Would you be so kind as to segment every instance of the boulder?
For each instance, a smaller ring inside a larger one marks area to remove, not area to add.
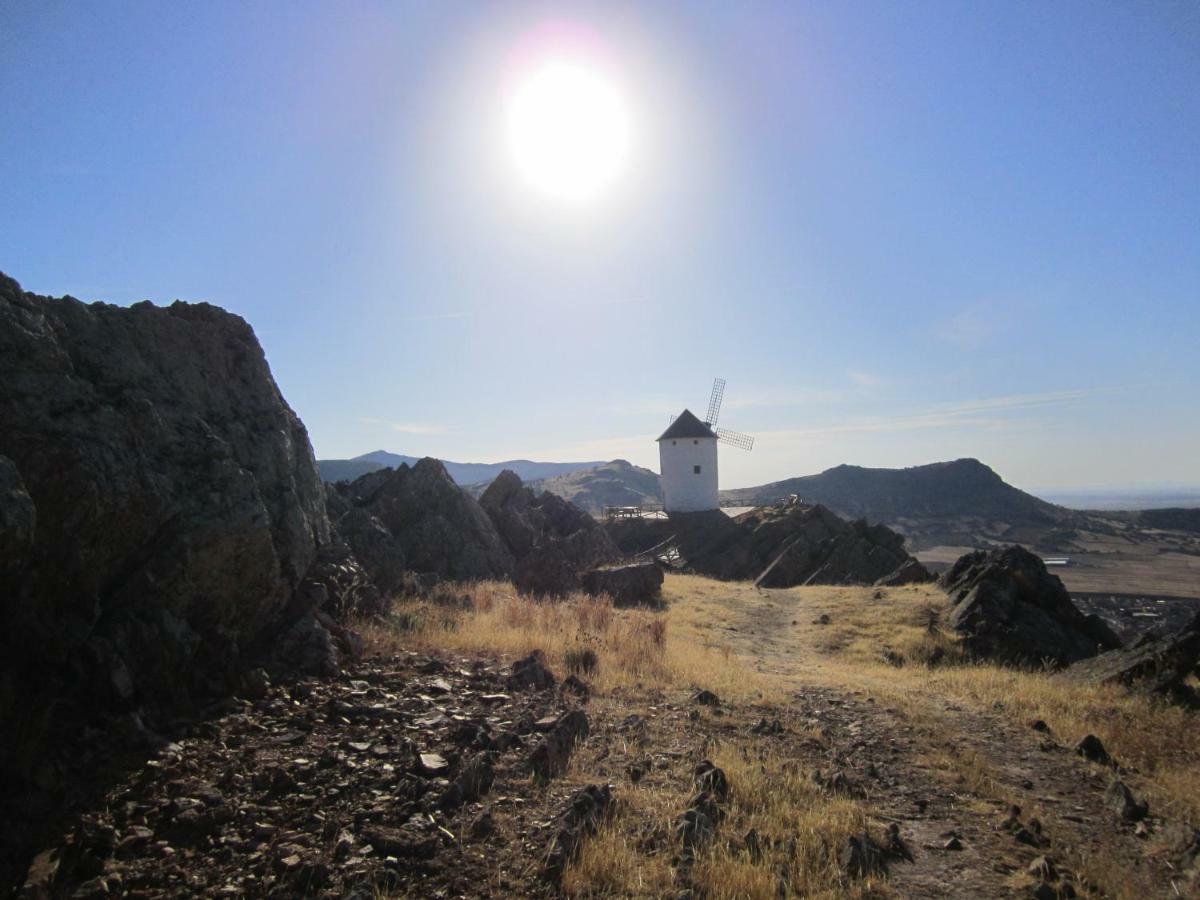
[[[916,559],[911,557],[906,560],[895,570],[889,574],[875,581],[875,586],[899,586],[924,583],[934,580],[934,576]]]
[[[494,524],[516,562],[513,580],[518,590],[536,596],[562,596],[580,589],[580,573],[594,567],[620,558],[620,552],[606,532],[592,517],[564,499],[548,492],[536,496],[511,470],[505,470],[484,490],[479,502]]]
[[[328,631],[292,604],[330,537],[324,494],[305,427],[280,394],[252,329],[244,320],[207,303],[135,304],[128,308],[35,296],[0,274],[0,592],[4,597],[5,626],[0,631],[0,734],[22,737],[0,742],[0,820],[24,822],[22,810],[52,811],[57,797],[37,793],[32,769],[59,766],[84,778],[74,758],[59,763],[53,753],[68,755],[83,720],[103,725],[105,713],[136,711],[151,719],[203,696],[235,690],[253,648],[268,648],[280,633],[297,625]],[[337,579],[324,572],[323,598],[338,609]],[[61,782],[50,793],[71,788]]]
[[[625,565],[598,568],[585,573],[582,579],[583,591],[593,596],[608,594],[616,606],[657,606],[661,604],[661,591],[664,579],[663,571],[654,563],[645,562]]]
[[[1166,634],[1146,633],[1126,649],[1114,649],[1070,666],[1065,673],[1069,678],[1097,683],[1119,683],[1146,693],[1183,695],[1187,692],[1185,682],[1190,673],[1198,671],[1200,664],[1200,612],[1191,621],[1176,631]]]
[[[979,551],[963,556],[938,581],[950,597],[950,612],[947,620],[970,652],[978,657],[1025,665],[1042,665],[1048,660],[1061,666],[1094,656],[1100,651],[1120,646],[1114,634],[1092,618],[1085,616],[1074,604],[1060,579],[1048,572],[1039,557],[1016,545],[992,551]]]

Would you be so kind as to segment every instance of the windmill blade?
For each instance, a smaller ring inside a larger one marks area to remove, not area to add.
[[[718,439],[735,447],[748,451],[753,449],[754,441],[754,437],[724,428],[716,428],[715,431],[718,436]]]
[[[715,377],[705,422],[711,427],[715,426],[720,410],[726,383],[725,379]]]

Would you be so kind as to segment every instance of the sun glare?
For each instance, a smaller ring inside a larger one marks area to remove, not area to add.
[[[615,84],[601,70],[572,60],[546,60],[530,68],[515,84],[507,99],[507,134],[510,150],[519,173],[533,188],[555,200],[570,204],[583,204],[593,200],[617,182],[626,166],[630,145],[630,123],[625,103]]]

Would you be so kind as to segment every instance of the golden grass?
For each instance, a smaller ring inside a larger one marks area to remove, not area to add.
[[[931,722],[944,718],[947,701],[981,712],[998,714],[1021,726],[1041,718],[1061,742],[1072,744],[1088,733],[1095,733],[1122,764],[1138,771],[1137,780],[1159,814],[1200,820],[1200,714],[1129,692],[1122,687],[1085,684],[1044,671],[1028,671],[965,661],[951,633],[939,626],[931,628],[930,611],[945,608],[945,595],[932,585],[877,589],[861,587],[807,587],[757,592],[750,585],[721,583],[683,576],[669,577],[666,591],[675,615],[672,626],[683,632],[732,627],[742,629],[756,622],[774,637],[774,642],[746,635],[736,649],[741,656],[755,656],[775,648],[781,659],[770,668],[795,684],[809,683],[867,692]],[[821,615],[829,616],[829,625],[816,623]]]
[[[726,772],[730,786],[728,812],[721,831],[740,840],[752,829],[760,836],[760,854],[748,853],[739,841],[720,840],[696,861],[691,878],[703,897],[736,899],[772,900],[780,895],[814,897],[856,897],[874,895],[883,886],[880,878],[849,882],[838,864],[838,852],[849,836],[863,831],[868,825],[868,809],[856,799],[829,796],[815,785],[806,769],[777,754],[742,744],[722,744],[714,748],[710,758]]]
[[[441,604],[415,600],[398,600],[389,619],[381,623],[362,622],[360,628],[373,648],[384,652],[417,648],[490,653],[513,659],[541,649],[553,670],[564,674],[570,669],[569,660],[589,650],[596,655],[596,670],[584,675],[597,692],[650,687],[706,688],[735,701],[771,697],[774,685],[747,669],[726,644],[695,639],[691,633],[675,635],[671,612],[614,608],[610,599],[577,594],[558,602],[542,602],[516,593],[510,585],[498,581],[463,585],[457,603]]]
[[[671,834],[674,821],[686,807],[692,791],[679,786],[639,784],[623,789],[618,812],[582,850],[564,874],[563,891],[569,897],[663,897],[676,893],[687,883],[701,896],[734,900],[774,900],[783,888],[788,896],[835,897],[876,896],[883,887],[880,879],[850,883],[838,868],[837,852],[850,835],[866,829],[869,813],[859,801],[825,795],[813,784],[806,770],[774,752],[758,752],[750,743],[722,743],[712,747],[711,759],[726,772],[730,787],[725,817],[711,846],[700,852],[683,881],[676,867],[680,849]],[[744,849],[744,837],[751,828],[759,834],[761,853],[753,856]]]

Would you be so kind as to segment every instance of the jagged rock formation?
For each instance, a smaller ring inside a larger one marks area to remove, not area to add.
[[[719,510],[673,515],[668,519],[625,520],[607,525],[619,547],[628,554],[637,554],[667,540],[678,549],[683,567],[696,573],[727,580],[758,580],[763,587],[786,587],[803,584],[869,584],[893,572],[910,559],[904,548],[904,539],[884,526],[845,521],[822,506],[811,507],[785,502],[774,506],[759,508],[732,519]]]
[[[959,634],[968,650],[977,656],[1014,663],[1038,665],[1049,659],[1061,666],[1094,656],[1100,650],[1119,648],[1121,642],[1099,616],[1085,616],[1074,604],[1058,576],[1051,575],[1038,557],[1017,545],[999,550],[974,552],[963,556],[938,581],[950,596],[951,611],[947,623]]]
[[[787,503],[754,510],[738,518],[738,525],[751,530],[751,545],[755,553],[773,567],[759,583],[764,587],[785,587],[800,584],[847,584],[870,583],[892,572],[909,559],[901,536],[882,525],[869,525],[863,519],[848,523],[823,506],[808,507]]]
[[[208,304],[109,306],[26,294],[16,282],[0,274],[0,584],[5,596],[0,656],[1,795],[20,803],[36,775],[43,804],[62,787],[65,761],[43,751],[59,734],[116,710],[168,707],[195,695],[223,692],[233,684],[250,648],[268,645],[266,637],[318,613],[331,600],[329,586],[299,591],[329,534],[322,487],[304,426],[282,398],[253,332],[244,320]]]
[[[1170,695],[1184,695],[1186,678],[1193,672],[1200,675],[1200,612],[1187,624],[1178,630],[1165,634],[1146,633],[1142,635],[1126,649],[1115,649],[1076,663],[1066,670],[1066,674],[1077,679],[1101,683],[1120,683],[1140,691]],[[1188,696],[1189,702],[1195,698]]]
[[[478,502],[454,483],[439,460],[427,458],[410,467],[402,463],[397,469],[382,469],[331,488],[330,511],[347,510],[334,522],[338,534],[346,541],[383,591],[394,590],[404,570],[433,574],[449,579],[464,580],[506,577],[512,572],[515,558]]]
[[[375,471],[350,482],[331,486],[328,508],[337,533],[350,547],[384,594],[400,591],[410,571],[458,580],[511,577],[518,589],[538,595],[560,595],[578,588],[580,573],[620,556],[606,533],[590,516],[558,497],[545,493],[538,497],[513,473],[505,470],[478,499],[455,484],[439,461],[424,458],[415,465]]]
[[[523,485],[516,473],[505,469],[489,486],[480,498],[480,503],[517,561],[513,573],[514,584],[519,590],[536,595],[560,596],[580,588],[580,573],[619,558],[620,553],[607,534],[589,515],[556,495],[544,492],[539,496]]]

